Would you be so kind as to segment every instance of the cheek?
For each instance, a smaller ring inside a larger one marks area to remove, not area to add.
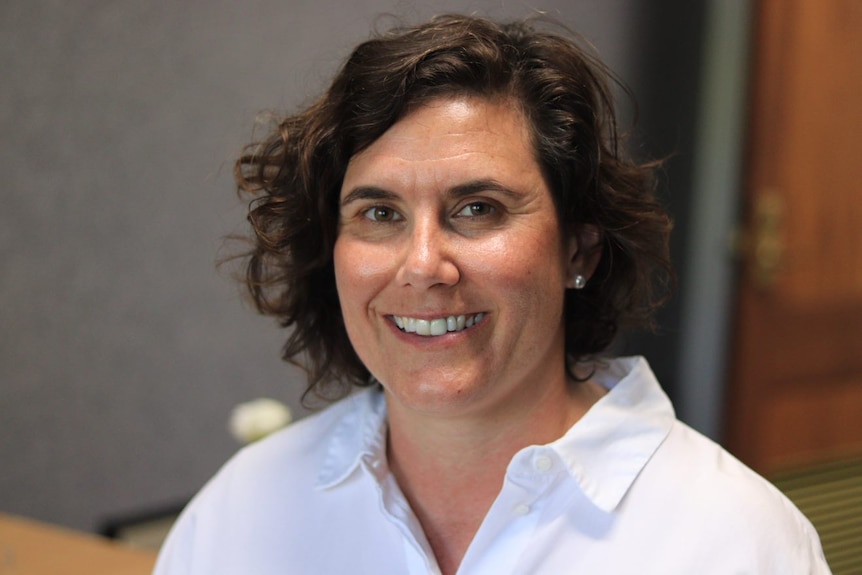
[[[334,249],[333,256],[336,284],[342,309],[346,310],[366,306],[375,293],[387,282],[391,273],[391,264],[392,258],[378,249],[372,244],[358,242],[348,239],[339,238],[336,242]]]
[[[555,234],[551,231],[536,230],[534,233],[499,236],[484,244],[471,258],[473,270],[484,277],[492,278],[500,287],[524,290],[552,291],[559,287],[564,290],[565,274],[565,263],[561,247]]]
[[[487,289],[494,291],[500,304],[500,309],[507,324],[518,325],[522,337],[530,337],[527,333],[535,335],[532,327],[541,326],[541,338],[547,338],[557,323],[561,321],[565,289],[565,272],[561,249],[553,233],[523,236],[498,242],[481,257],[476,258],[476,273],[486,279]]]

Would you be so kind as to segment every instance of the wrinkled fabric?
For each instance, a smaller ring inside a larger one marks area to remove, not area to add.
[[[558,574],[829,574],[816,532],[806,518],[775,488],[714,443],[676,419],[672,407],[643,358],[621,358],[600,364],[593,378],[609,390],[565,435],[549,445],[524,447],[510,462],[502,488],[475,536],[457,572],[462,575]],[[184,510],[160,553],[155,575],[326,574],[413,575],[439,574],[439,569],[420,526],[389,470],[386,459],[386,405],[381,392],[367,389],[244,449],[225,465]]]

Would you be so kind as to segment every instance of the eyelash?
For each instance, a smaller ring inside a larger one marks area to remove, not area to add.
[[[486,217],[491,215],[497,210],[494,206],[487,202],[481,201],[474,201],[467,204],[460,210],[456,213],[456,217],[471,217],[475,218],[482,217]],[[466,214],[462,215],[464,211],[471,210],[471,211],[475,208],[479,208],[485,210],[485,213],[476,214],[474,213]]]

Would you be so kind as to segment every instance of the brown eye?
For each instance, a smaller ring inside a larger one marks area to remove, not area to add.
[[[401,219],[400,214],[390,208],[383,206],[374,206],[364,212],[364,216],[368,219],[377,222],[389,222]]]

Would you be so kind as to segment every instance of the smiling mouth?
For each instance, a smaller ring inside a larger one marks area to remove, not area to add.
[[[414,333],[417,335],[429,337],[444,335],[446,333],[462,331],[471,327],[478,323],[485,317],[485,313],[478,313],[476,314],[451,316],[429,320],[415,318],[404,316],[391,316],[394,322],[401,331],[407,333]]]

